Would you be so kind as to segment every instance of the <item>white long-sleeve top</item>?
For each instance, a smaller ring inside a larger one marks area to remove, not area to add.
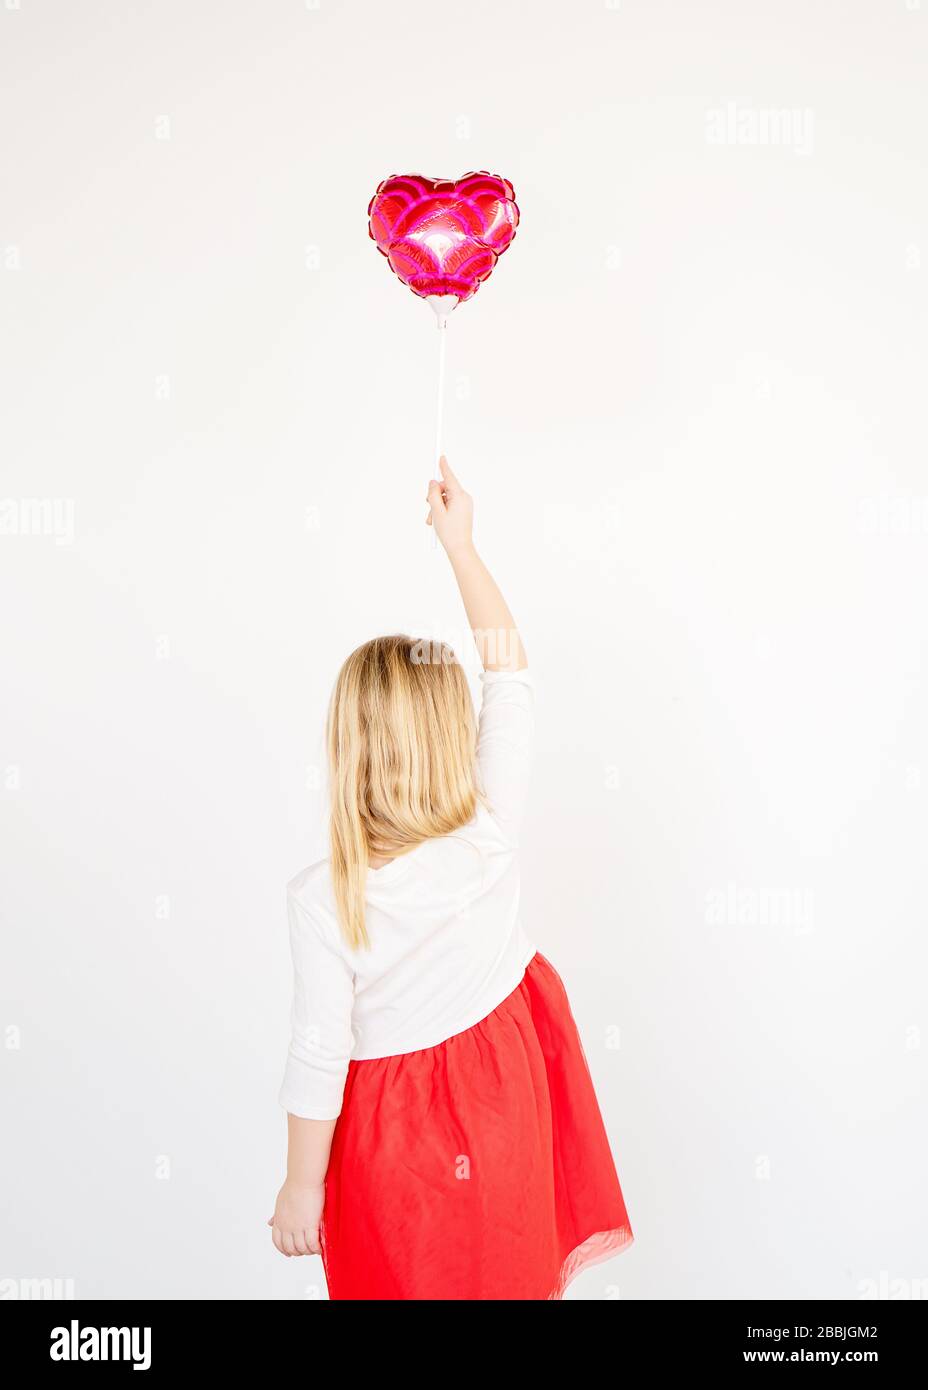
[[[288,910],[294,981],[290,1047],[279,1102],[289,1113],[306,1118],[333,1119],[339,1115],[349,1061],[392,1056],[437,1045],[487,1017],[518,985],[535,950],[519,918],[518,833],[527,797],[534,740],[534,691],[529,672],[484,672],[477,744],[478,782],[487,802],[468,825],[451,835],[430,840],[368,874],[365,916],[371,948],[352,950],[341,935],[327,859],[311,865],[288,884]]]

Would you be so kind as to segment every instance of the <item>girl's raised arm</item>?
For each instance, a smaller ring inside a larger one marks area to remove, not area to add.
[[[452,565],[484,669],[481,679],[483,687],[477,739],[476,758],[479,781],[491,813],[508,842],[517,845],[528,795],[534,747],[534,693],[524,648],[507,602],[474,548],[472,537],[473,503],[442,456],[441,463],[442,481],[429,484],[430,517]]]
[[[473,503],[442,456],[440,463],[442,480],[431,480],[427,494],[431,511],[426,523],[433,525],[451,563],[483,666],[486,671],[518,671],[527,668],[527,659],[514,619],[500,590],[475,549],[472,537]]]

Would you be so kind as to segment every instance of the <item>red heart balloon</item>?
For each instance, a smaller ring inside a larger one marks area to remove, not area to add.
[[[454,296],[460,301],[471,299],[515,236],[519,213],[512,184],[501,178],[483,171],[470,173],[457,181],[433,179],[420,175],[391,176],[380,184],[369,206],[369,233],[399,278],[419,297]]]

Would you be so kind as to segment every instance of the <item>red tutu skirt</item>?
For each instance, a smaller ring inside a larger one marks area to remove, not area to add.
[[[327,1175],[321,1246],[331,1300],[535,1300],[560,1298],[568,1283],[587,1266],[617,1253],[634,1239],[580,1039],[561,980],[547,959],[536,953],[520,985],[486,1019],[437,1046],[397,1056],[351,1062]]]

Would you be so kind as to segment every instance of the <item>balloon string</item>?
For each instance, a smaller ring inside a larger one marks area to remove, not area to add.
[[[444,403],[444,395],[447,325],[440,321],[438,325],[439,335],[439,359],[436,416],[435,469],[435,476],[440,477],[439,461],[442,451],[442,442]],[[433,526],[432,535],[432,549],[436,548],[438,544],[438,539]]]
[[[443,412],[444,398],[446,326],[439,324],[439,359],[437,405],[436,414],[436,434],[435,457],[436,466],[441,455],[442,445]]]

